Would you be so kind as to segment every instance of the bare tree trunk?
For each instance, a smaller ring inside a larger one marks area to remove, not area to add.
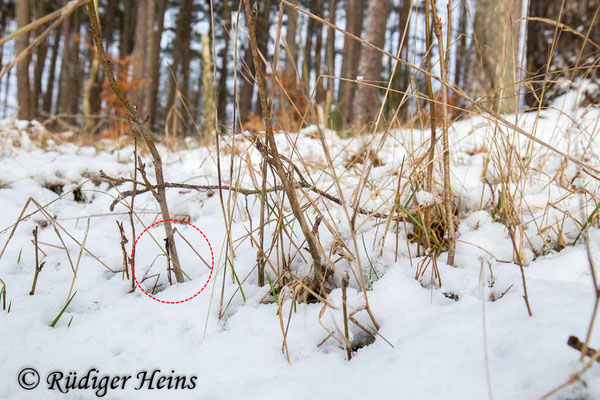
[[[91,49],[88,52],[90,60],[90,64],[88,73],[88,77],[83,92],[83,103],[84,125],[84,132],[90,134],[96,125],[96,120],[92,117],[99,113],[101,105],[100,96],[102,88],[100,79],[99,68],[100,61],[98,57],[97,52]],[[93,35],[91,31],[89,31],[88,43],[93,43]]]
[[[34,67],[32,100],[33,106],[32,115],[37,116],[38,112],[38,108],[40,105],[40,100],[42,96],[42,76],[45,64],[48,49],[47,38],[36,48],[36,59]],[[37,2],[36,17],[38,19],[46,15],[49,11],[49,6],[48,1],[45,0]],[[43,28],[41,27],[35,30],[36,36],[40,34]]]
[[[342,56],[342,66],[341,77],[348,79],[356,79],[362,49],[360,43],[345,35]],[[363,25],[363,8],[364,0],[347,0],[346,15],[346,30],[354,35],[360,37]],[[339,85],[338,101],[346,122],[350,121],[355,90],[356,90],[356,84],[342,80]]]
[[[147,106],[147,110],[150,115],[150,127],[154,126],[158,111],[157,107],[158,99],[158,91],[160,80],[160,64],[161,42],[164,29],[164,23],[167,0],[159,0],[158,8],[156,17],[157,29],[153,43],[152,57],[152,61],[150,65],[151,73],[151,80],[150,87],[151,91]]]
[[[252,109],[252,102],[254,91],[254,85],[255,67],[252,56],[252,51],[249,45],[245,48],[244,55],[244,63],[248,68],[242,67],[241,72],[245,75],[247,79],[243,79],[240,90],[239,109],[240,120],[242,123],[246,122]],[[270,24],[270,20],[271,0],[267,0],[262,3],[262,10],[258,10],[264,17],[256,21],[256,31],[258,50],[266,56],[266,50],[268,42],[268,36]],[[248,77],[248,71],[250,74]]]
[[[590,66],[599,57],[600,51],[589,42],[600,43],[600,15],[596,15],[595,21],[592,21],[600,3],[596,0],[565,1],[563,10],[561,14],[562,0],[530,0],[528,16],[536,18],[546,18],[553,21],[557,21],[560,15],[560,23],[576,30],[585,37],[589,31],[589,41],[584,43],[583,38],[573,34],[567,30],[559,29],[554,25],[539,21],[528,21],[527,30],[527,69],[529,77],[532,81],[533,91],[528,92],[525,97],[527,104],[537,107],[538,103],[537,99],[541,94],[545,80],[544,99],[550,100],[562,94],[561,85],[554,85],[555,80],[562,76],[569,76],[572,72],[567,70],[572,67],[579,61],[578,67],[589,66],[572,73],[582,75],[591,74],[591,78],[598,77],[598,68]],[[550,50],[556,30],[557,37],[553,56],[549,60]],[[550,76],[543,78],[547,68]],[[548,68],[548,60],[551,64]]]
[[[57,113],[69,113],[68,108],[69,96],[68,94],[71,83],[72,76],[70,76],[70,63],[72,55],[72,32],[73,18],[72,16],[64,20],[61,30],[62,32],[62,54],[57,103]]]
[[[4,34],[6,30],[8,17],[9,17],[9,9],[8,5],[3,2],[0,5],[0,37],[4,37]],[[3,65],[4,45],[0,45],[0,69],[1,69]]]
[[[285,59],[285,72],[292,75],[297,67],[298,68],[297,61],[298,63],[298,53],[297,30],[297,26],[298,12],[289,6],[286,10],[287,17],[286,28],[286,34],[285,39],[288,49]],[[297,0],[293,0],[292,3],[297,4]]]
[[[313,37],[316,23],[314,19],[310,18],[306,26],[304,47],[303,50],[303,60],[301,74],[301,80],[304,85],[308,89],[310,82],[310,75],[313,62],[312,60],[313,42]],[[318,14],[318,10],[319,4],[321,0],[310,1],[309,11],[314,14]]]
[[[229,35],[231,31],[231,12],[229,2],[229,0],[223,1],[222,20],[225,28],[223,34],[223,39],[224,45],[221,51],[221,64],[217,95],[218,97],[217,114],[221,121],[226,122],[226,112],[228,96],[227,84],[228,76],[229,49],[230,39]]]
[[[208,35],[202,35],[202,98],[204,114],[204,119],[203,123],[204,129],[204,134],[203,139],[206,140],[214,136],[216,132],[215,120],[214,101],[213,65],[210,40]]]
[[[135,13],[137,1],[145,2],[147,0],[122,0],[125,4],[125,10],[122,15],[121,22],[119,44],[119,56],[121,60],[123,60],[130,55],[134,47],[136,20],[137,13]]]
[[[182,80],[181,91],[183,96],[186,97],[189,95],[190,68],[191,52],[190,46],[191,42],[192,20],[193,0],[184,0],[182,7],[181,24],[183,28],[179,37],[181,41],[180,51],[181,57],[181,74]]]
[[[139,1],[137,5],[137,11],[135,33],[135,38],[133,56],[133,76],[135,80],[140,80],[141,84],[136,88],[132,94],[132,100],[138,107],[144,104],[144,88],[146,84],[144,80],[146,73],[146,64],[147,36],[146,32],[148,15],[150,10],[154,8],[154,0],[146,0],[144,1]]]
[[[314,63],[312,67],[315,73],[315,84],[317,85],[316,92],[316,100],[318,104],[322,103],[324,99],[323,88],[323,81],[318,79],[321,74],[322,50],[322,24],[315,24],[313,27],[313,34],[315,38],[315,52]],[[317,4],[316,15],[323,15],[324,5],[324,0],[319,0],[315,3]]]
[[[494,110],[502,113],[514,111],[518,103],[515,79],[519,57],[519,29],[518,20],[521,14],[521,0],[477,0],[476,5],[476,12],[474,24],[474,48],[471,53],[469,69],[469,83],[467,87],[468,92],[472,98],[480,98]]]
[[[333,28],[329,27],[327,31],[326,48],[326,75],[335,76],[335,31]],[[325,113],[329,115],[330,108],[334,100],[333,96],[334,94],[334,86],[335,80],[328,78],[327,81],[327,90],[325,104]],[[329,4],[328,19],[330,23],[335,24],[336,22],[336,10],[337,0],[329,0]]]
[[[154,61],[158,58],[156,51],[155,41],[157,40],[155,28],[157,5],[157,0],[152,0],[148,2],[146,14],[146,24],[145,31],[146,35],[145,42],[145,49],[144,72],[143,76],[144,84],[143,97],[144,111],[147,115],[151,112],[150,108],[152,105],[152,96],[153,90],[152,85],[159,82],[153,82],[152,78],[153,76],[152,69]]]
[[[73,77],[72,84],[72,88],[70,92],[69,91],[71,100],[69,104],[70,113],[74,115],[80,113],[81,109],[81,98],[83,91],[85,71],[85,64],[82,55],[82,42],[81,37],[82,15],[82,10],[80,9],[73,13],[74,20],[73,57],[70,61],[72,64]]]
[[[8,7],[3,1],[0,5],[0,18],[0,37],[4,37],[4,32],[6,32],[6,23],[8,19],[8,14],[9,12]],[[4,45],[0,45],[0,68],[2,68],[3,64],[2,62],[4,57]]]
[[[107,52],[113,43],[115,26],[116,26],[118,10],[117,0],[107,0],[105,15],[104,19],[103,34],[106,44]]]
[[[369,5],[368,15],[369,14],[368,24],[366,30],[366,40],[370,43],[380,48],[384,45],[385,39],[387,20],[391,10],[391,0],[372,0]],[[377,89],[372,88],[365,85],[359,85],[354,99],[353,112],[353,123],[356,128],[360,127],[370,122],[377,110],[377,106],[380,102]],[[359,74],[363,76],[365,81],[376,83],[381,80],[382,62],[382,57],[380,53],[370,48],[363,48],[359,66]]]
[[[397,27],[398,39],[398,45],[393,48],[397,48],[402,45],[401,53],[400,54],[401,58],[407,60],[408,58],[409,43],[411,37],[409,28],[410,22],[409,16],[412,3],[410,0],[403,0],[402,4],[397,9],[397,23],[392,25]],[[388,93],[387,105],[394,111],[399,106],[404,96],[403,94],[407,89],[410,83],[410,77],[411,71],[406,65],[396,64],[395,75],[392,81],[391,89],[398,91]],[[396,114],[401,118],[406,117],[409,108],[404,106],[404,109]],[[397,61],[390,59],[390,74],[394,71],[394,66]]]
[[[176,94],[178,89],[182,97],[187,99],[189,95],[189,72],[191,53],[190,49],[192,25],[193,4],[193,0],[181,0],[177,23],[175,45],[173,53],[173,62],[172,69],[177,81],[172,81],[169,96],[168,105],[167,109],[170,109],[175,103]]]
[[[56,30],[54,34],[54,41],[52,45],[51,53],[51,57],[48,75],[48,78],[46,82],[46,89],[44,93],[42,110],[46,113],[51,115],[52,109],[54,98],[54,89],[56,78],[56,68],[58,57],[60,41],[62,35],[60,30]]]
[[[455,63],[455,71],[454,82],[457,87],[462,87],[462,78],[464,74],[465,66],[466,51],[467,49],[466,44],[467,34],[466,30],[467,16],[467,0],[461,0],[460,13],[458,27],[458,31],[459,41],[458,48],[456,52]]]
[[[263,3],[263,9],[261,10],[265,18],[258,21],[257,20],[256,31],[258,48],[261,53],[267,60],[270,58],[268,53],[269,33],[270,28],[271,24],[271,20],[270,16],[272,5],[273,4],[272,0],[265,0]],[[258,96],[254,105],[254,114],[259,115],[262,113],[261,109],[260,100]],[[261,62],[261,67],[263,74],[266,73],[265,66]]]
[[[79,41],[76,35],[79,33],[81,20],[79,11],[75,11],[72,16],[66,19],[63,24],[63,52],[62,56],[58,103],[58,112],[73,115],[78,113],[81,92],[82,74],[79,50]]]
[[[242,64],[240,67],[240,76],[242,76],[242,83],[239,92],[239,118],[241,123],[243,124],[247,121],[251,111],[254,86],[254,68],[250,46],[248,44],[244,49],[244,54]]]
[[[21,62],[17,66],[17,91],[19,108],[18,119],[29,120],[34,118],[30,83],[29,68],[31,57],[28,56]],[[16,18],[18,28],[25,26],[30,22],[31,15],[30,0],[17,0],[16,5]],[[29,44],[29,32],[18,36],[16,39],[16,52],[19,53],[23,52]]]

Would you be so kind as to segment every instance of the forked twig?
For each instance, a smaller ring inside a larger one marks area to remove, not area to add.
[[[130,118],[133,123],[135,133],[143,137],[153,160],[156,179],[158,185],[164,184],[164,178],[161,157],[154,143],[154,140],[146,125],[147,121],[140,116],[137,106],[132,105],[118,86],[113,73],[111,61],[107,57],[102,40],[102,36],[98,22],[98,16],[93,1],[88,0],[88,12],[92,29],[92,32],[98,55],[103,64],[106,77],[113,92],[127,111]],[[173,262],[174,272],[178,283],[184,282],[184,276],[181,270],[179,259],[175,243],[173,239],[173,229],[172,225],[164,187],[159,186],[156,191],[155,197],[159,205],[164,222],[163,224],[170,248],[170,255]]]

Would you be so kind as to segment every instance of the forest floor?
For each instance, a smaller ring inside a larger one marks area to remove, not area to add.
[[[46,376],[53,371],[76,371],[79,377],[94,366],[103,375],[131,375],[160,368],[162,375],[197,376],[195,390],[136,390],[133,381],[125,390],[109,389],[106,398],[275,399],[485,399],[533,399],[542,396],[580,370],[579,353],[565,344],[570,334],[585,339],[595,298],[585,240],[572,244],[597,201],[600,184],[579,171],[575,165],[522,138],[512,142],[532,166],[517,185],[524,211],[521,216],[528,239],[525,244],[527,289],[533,316],[527,316],[520,268],[513,261],[513,246],[505,225],[494,214],[497,191],[496,167],[492,124],[479,116],[452,124],[452,186],[460,206],[455,268],[445,264],[445,253],[438,260],[441,289],[430,268],[417,280],[416,270],[424,258],[417,256],[417,244],[405,241],[410,222],[382,238],[386,224],[359,216],[358,231],[368,284],[370,305],[381,327],[375,342],[357,351],[349,363],[339,343],[332,338],[319,345],[328,336],[324,326],[334,331],[343,326],[341,306],[320,316],[322,304],[284,303],[284,322],[292,314],[287,336],[288,361],[282,350],[282,328],[277,303],[267,301],[271,288],[256,285],[256,249],[247,233],[257,228],[260,201],[257,196],[238,197],[231,232],[236,248],[235,268],[237,279],[223,273],[226,230],[218,191],[167,190],[172,217],[197,225],[211,243],[215,261],[214,273],[204,291],[182,304],[160,304],[132,287],[120,271],[124,263],[117,221],[123,221],[127,237],[131,236],[127,207],[118,203],[112,213],[108,208],[120,191],[132,189],[130,182],[117,186],[97,178],[100,170],[111,176],[132,177],[134,148],[106,142],[96,146],[77,146],[64,136],[50,136],[39,124],[12,120],[0,120],[0,247],[4,244],[27,199],[32,196],[62,228],[60,237],[39,211],[19,224],[0,262],[0,278],[5,282],[9,312],[0,311],[0,399],[62,398],[64,394],[44,389]],[[571,107],[569,96],[561,99],[563,111],[545,110],[537,121],[540,138],[596,167],[600,166],[599,109]],[[428,138],[429,131],[397,130],[377,155],[382,162],[370,172],[373,183],[364,193],[365,207],[385,211],[400,167]],[[166,182],[217,184],[215,148],[189,146],[176,150],[162,149]],[[318,187],[335,194],[329,175],[324,173],[322,147],[310,127],[292,136],[308,170]],[[346,166],[348,155],[361,150],[364,139],[342,139],[327,131],[326,139],[348,199],[362,169]],[[242,172],[250,165],[259,166],[260,155],[241,139],[228,154],[222,154],[223,180],[229,182],[230,157],[235,154],[235,179],[241,187],[255,188],[251,176]],[[211,276],[211,270],[201,265],[189,272],[193,281],[171,286],[162,281],[154,297],[164,300],[189,298]],[[600,399],[600,366],[594,366],[576,383],[555,395],[556,399]],[[160,219],[150,192],[135,196],[136,234]],[[24,367],[35,367],[43,377],[39,388],[26,392],[17,383],[17,376]],[[136,252],[138,273],[156,261],[154,268],[164,269],[164,262],[154,260],[151,239],[144,237],[146,250]],[[318,202],[344,235],[345,216],[340,205],[321,198]],[[36,261],[32,232],[38,226],[39,259],[44,262],[34,295],[30,295]],[[353,278],[347,291],[350,310],[360,308],[364,300]],[[592,256],[600,266],[600,229],[589,229]],[[531,132],[536,119],[535,112],[518,115],[518,125]],[[77,272],[72,300],[54,327],[50,327],[67,300],[75,268]],[[307,271],[307,263],[297,256],[290,267],[299,276]],[[290,154],[290,135],[277,134],[282,154]],[[69,398],[94,398],[94,390],[71,390]],[[319,238],[328,251],[335,239],[322,227]],[[342,304],[339,287],[327,296],[332,305]],[[417,202],[439,201],[434,195],[418,191]],[[193,254],[181,251],[182,265],[191,265]],[[600,347],[598,328],[591,336],[590,347]],[[364,325],[371,323],[364,311],[355,315]],[[177,228],[190,235],[197,233],[183,223]],[[571,189],[577,185],[585,187],[591,196]],[[148,280],[141,286],[150,292],[155,281]],[[360,333],[353,324],[350,335],[357,338]],[[152,168],[146,167],[150,181],[154,179]],[[85,243],[87,253],[72,238]],[[221,150],[233,140],[225,137]],[[221,298],[225,312],[219,320]]]

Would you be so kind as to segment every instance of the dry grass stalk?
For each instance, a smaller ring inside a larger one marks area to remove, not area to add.
[[[345,344],[348,360],[349,362],[352,358],[352,350],[350,341],[349,336],[348,317],[347,306],[347,289],[349,281],[348,273],[343,276],[342,285],[342,306],[343,310],[344,330]]]
[[[456,245],[455,236],[454,215],[452,202],[453,198],[450,180],[450,148],[448,128],[448,109],[447,88],[443,86],[442,91],[443,125],[442,126],[443,146],[444,196],[445,214],[448,243],[448,253],[447,264],[454,265],[455,251]],[[436,4],[435,0],[430,0],[433,17],[433,21],[434,31],[437,38],[440,57],[440,61],[441,77],[442,81],[447,81],[448,69],[448,50],[445,50],[445,46],[442,34],[442,24],[440,19],[437,14]],[[448,26],[447,28],[450,32],[450,13],[449,15]],[[451,8],[451,0],[449,0],[448,7]],[[449,42],[445,44],[449,47]]]
[[[75,281],[77,277],[77,272],[78,272],[81,259],[86,241],[88,236],[90,224],[90,218],[87,218],[86,227],[78,255],[75,266],[75,268],[70,286],[66,300],[66,305],[71,298],[71,294],[73,290]],[[125,270],[127,269],[125,265]]]
[[[34,295],[37,283],[39,273],[40,273],[44,265],[44,261],[40,264],[39,256],[38,235],[38,227],[36,226],[32,233],[34,237],[35,257],[35,264],[34,275],[31,289],[29,295]]]
[[[5,282],[1,279],[0,280],[1,287],[0,290],[0,297],[2,301],[2,309],[5,310],[6,310],[6,297],[7,291]]]
[[[40,212],[46,220],[52,224],[57,235],[63,244],[63,247],[66,251],[66,247],[64,244],[58,231],[59,229],[65,233],[68,237],[78,245],[89,255],[109,271],[113,273],[117,273],[93,253],[89,250],[66,230],[51,214],[46,211],[46,207],[53,203],[64,196],[64,194],[43,206],[38,201],[32,197],[29,197],[25,203],[17,220],[12,226],[4,230],[3,232],[9,229],[11,229],[7,239],[4,245],[0,251],[0,259],[1,259],[17,228],[20,223],[36,213],[36,212]],[[38,211],[25,215],[25,214],[30,204],[34,204]],[[85,182],[79,185],[80,188],[87,180]],[[76,189],[72,189],[69,193]],[[73,271],[75,271],[73,267],[72,267]]]
[[[273,131],[270,108],[267,101],[266,94],[266,87],[260,63],[255,28],[255,23],[256,15],[251,9],[250,0],[244,0],[245,13],[249,30],[250,43],[258,88],[259,95],[266,131],[266,136],[268,147],[264,149],[263,156],[274,168],[280,180],[281,180],[293,213],[300,226],[307,243],[312,260],[313,268],[315,276],[311,284],[319,293],[323,292],[324,288],[323,284],[327,276],[327,269],[322,263],[318,245],[316,237],[309,227],[297,197],[293,176],[287,174],[278,151]],[[260,138],[256,137],[257,142],[260,142]]]

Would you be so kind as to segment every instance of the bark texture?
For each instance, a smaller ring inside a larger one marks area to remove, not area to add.
[[[31,57],[27,57],[17,65],[17,92],[19,108],[18,119],[31,120],[34,116],[34,111],[31,92],[29,69]],[[16,5],[16,15],[17,25],[19,28],[29,24],[31,17],[31,9],[29,0],[17,0]],[[23,52],[29,44],[29,33],[20,35],[16,39],[16,50],[17,54]]]
[[[472,45],[466,89],[472,98],[481,98],[484,104],[496,111],[501,113],[514,111],[518,103],[516,81],[520,57],[519,50],[519,25],[518,20],[521,15],[521,0],[477,0],[476,5],[476,11],[474,23],[474,40]]]
[[[369,3],[368,20],[366,31],[366,40],[370,43],[380,48],[383,48],[385,40],[387,20],[391,10],[391,0],[373,0]],[[377,111],[380,102],[377,89],[364,85],[359,85],[356,90],[353,107],[353,125],[356,127],[361,127],[371,121]],[[376,84],[380,84],[382,68],[382,54],[371,48],[363,48],[362,50],[358,72],[362,76],[365,81]]]

